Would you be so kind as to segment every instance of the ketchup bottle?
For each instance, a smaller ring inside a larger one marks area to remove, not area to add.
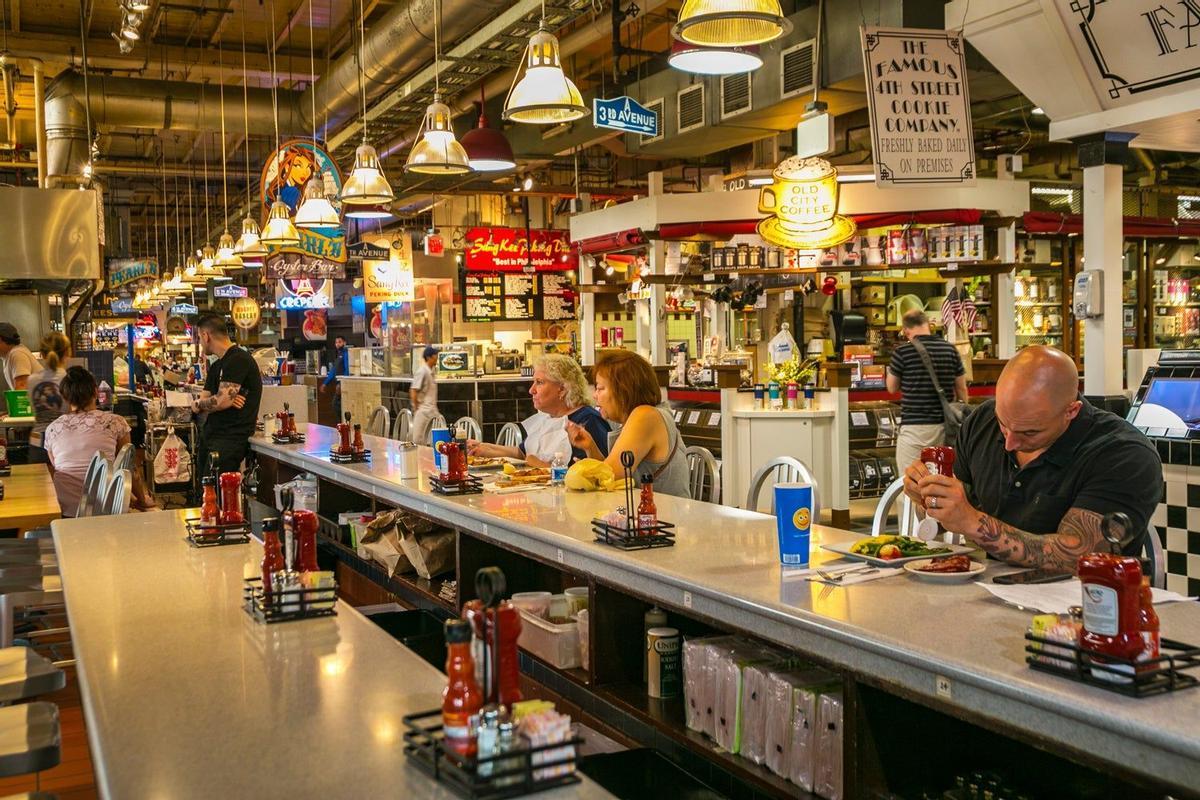
[[[279,536],[280,524],[279,518],[268,518],[263,520],[264,553],[261,565],[262,584],[264,595],[264,604],[269,604],[275,575],[281,573],[286,569]]]
[[[241,499],[241,474],[237,472],[225,472],[220,475],[219,481],[221,496],[220,524],[225,525],[240,524],[244,522]]]
[[[339,437],[339,444],[337,451],[339,455],[347,456],[351,454],[350,426],[349,423],[350,415],[347,414],[344,422],[337,423],[337,430]]]
[[[365,445],[363,441],[361,428],[361,424],[354,424],[353,429],[353,452],[357,455],[363,455],[365,452]]]
[[[297,556],[292,568],[298,572],[314,572],[319,570],[316,555],[316,539],[318,524],[317,516],[313,511],[305,509],[297,509],[292,512],[292,523],[297,541]]]
[[[466,602],[463,609],[464,616],[470,624],[477,642],[476,657],[489,668],[486,672],[488,685],[483,687],[486,703],[501,703],[509,707],[523,698],[520,686],[520,669],[517,643],[522,627],[520,611],[510,601],[501,601],[498,608],[486,610],[487,634],[485,639],[484,624],[485,617],[482,602],[477,599]],[[498,641],[498,654],[495,659],[497,666],[493,666],[493,655]]]
[[[1078,574],[1082,587],[1083,628],[1079,642],[1080,647],[1100,656],[1106,655],[1133,660],[1144,650],[1145,644],[1140,628],[1142,611],[1141,605],[1142,572],[1138,559],[1119,555],[1092,553],[1079,558]],[[1129,683],[1133,679],[1107,670],[1093,669],[1092,674],[1094,678],[1117,683]],[[1112,665],[1117,669],[1132,674],[1132,669],[1119,665]],[[1103,664],[1105,660],[1096,656],[1096,662]]]
[[[294,412],[288,411],[286,419],[286,427],[288,435],[293,437],[297,435],[297,431]]]
[[[473,660],[471,654],[471,627],[466,621],[459,619],[446,620],[444,631],[447,644],[446,672],[448,683],[443,693],[442,711],[444,742],[447,749],[462,756],[470,757],[476,754],[476,738],[477,716],[483,704],[482,694],[476,681]]]
[[[1149,576],[1147,570],[1148,562],[1142,561],[1143,575],[1139,595],[1140,610],[1138,624],[1143,641],[1144,649],[1138,657],[1138,661],[1150,661],[1160,656],[1160,623],[1159,618],[1153,606],[1153,595]],[[1149,669],[1155,668],[1152,664]]]
[[[201,523],[204,525],[217,525],[219,521],[219,511],[216,488],[216,482],[211,476],[207,476],[202,479],[203,493],[203,498],[201,508]]]

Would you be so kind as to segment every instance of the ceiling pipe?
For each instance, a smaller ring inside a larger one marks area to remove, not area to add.
[[[46,188],[47,182],[47,139],[45,121],[45,97],[44,64],[40,59],[31,59],[34,73],[34,105],[38,188]]]
[[[612,20],[602,15],[592,22],[577,29],[571,34],[560,40],[560,57],[565,58],[603,39],[611,39],[614,35]],[[506,96],[512,84],[513,72],[506,69],[498,72],[483,85],[483,92],[486,97]],[[476,111],[475,103],[480,94],[477,87],[460,94],[452,100],[446,101],[455,117]],[[378,149],[381,159],[390,155],[411,145],[419,131],[419,127],[413,127],[400,136],[393,139]],[[640,4],[642,17],[667,4],[667,0],[644,0]],[[636,17],[628,17],[623,22],[631,21]]]

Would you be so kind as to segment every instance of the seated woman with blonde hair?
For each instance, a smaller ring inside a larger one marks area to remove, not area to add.
[[[616,351],[603,355],[594,368],[595,396],[604,419],[623,425],[619,433],[610,433],[608,451],[603,451],[588,430],[569,422],[567,430],[573,446],[585,452],[589,457],[606,461],[618,477],[624,473],[619,456],[627,450],[634,454],[633,476],[640,484],[646,476],[652,479],[655,491],[686,498],[690,496],[686,448],[671,412],[664,402],[655,372],[643,357],[628,351]]]

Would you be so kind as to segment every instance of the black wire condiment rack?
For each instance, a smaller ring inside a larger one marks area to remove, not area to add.
[[[333,579],[327,586],[311,587],[290,586],[285,588],[273,588],[266,592],[261,576],[243,579],[243,592],[244,608],[249,615],[260,622],[268,624],[304,619],[336,615],[337,582]],[[281,492],[281,521],[284,526],[292,526],[291,516],[294,506],[294,493],[288,488]],[[291,541],[297,552],[285,552],[285,562],[293,564],[298,557],[299,542],[294,535]],[[298,579],[298,574],[286,570],[282,575],[293,580]],[[286,550],[288,540],[285,533],[284,544]]]
[[[519,749],[482,758],[464,756],[445,746],[440,708],[404,716],[404,752],[413,764],[458,795],[473,800],[499,800],[531,794],[581,782],[574,766],[583,740],[577,734],[559,742]],[[476,572],[475,589],[483,607],[481,617],[484,647],[491,647],[490,657],[483,658],[483,687],[489,692],[489,664],[499,665],[499,630],[489,635],[489,619],[499,620],[498,607],[507,590],[504,573],[497,567],[487,567]],[[499,695],[499,679],[494,689],[497,700]],[[547,777],[546,771],[563,772]]]
[[[252,531],[251,509],[244,476],[239,489],[242,499],[243,521],[238,523],[204,523],[199,516],[185,518],[186,539],[191,546],[199,548],[244,544],[249,543]],[[219,520],[222,513],[223,496],[218,484],[216,491]]]
[[[611,546],[626,550],[636,550],[669,547],[675,545],[675,525],[660,519],[652,526],[640,525],[637,514],[636,495],[633,477],[634,454],[627,450],[621,453],[620,459],[623,469],[625,500],[625,509],[624,525],[614,525],[598,518],[591,522],[596,541]]]

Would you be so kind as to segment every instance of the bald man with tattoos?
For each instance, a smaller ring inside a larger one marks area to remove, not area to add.
[[[906,467],[904,489],[921,514],[937,519],[946,529],[961,534],[997,559],[1017,565],[1074,573],[1080,555],[1107,548],[1099,527],[1104,514],[1119,511],[1129,515],[1134,535],[1125,552],[1138,555],[1142,549],[1150,516],[1162,495],[1162,467],[1153,443],[1122,418],[1089,405],[1078,393],[1078,372],[1072,359],[1056,348],[1026,347],[1008,362],[997,383],[995,399],[982,404],[963,424],[956,445],[954,477],[931,475],[918,461]]]

